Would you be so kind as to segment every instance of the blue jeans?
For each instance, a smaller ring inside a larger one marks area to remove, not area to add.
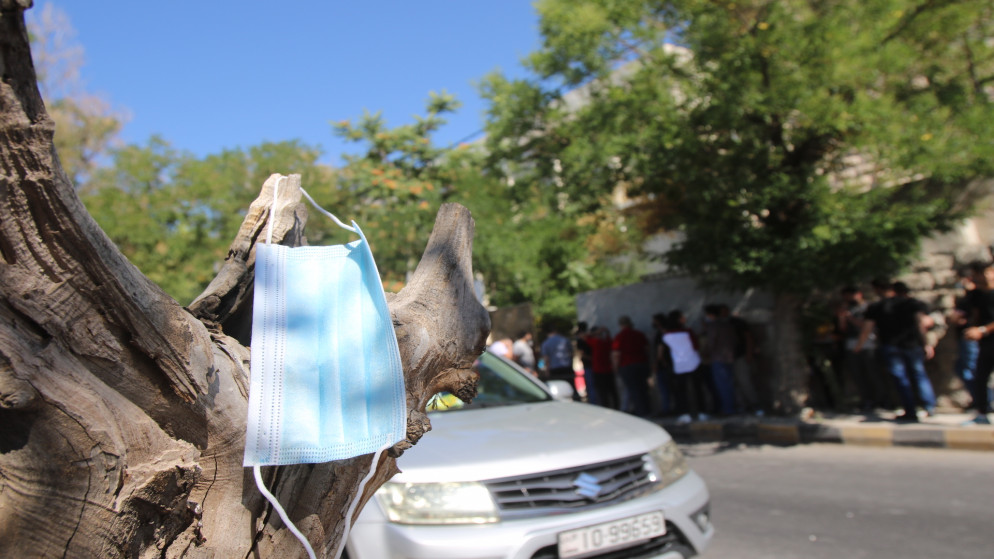
[[[987,401],[991,400],[990,390],[986,385],[982,386],[978,378],[977,369],[977,365],[980,349],[979,344],[977,340],[970,340],[960,337],[958,344],[958,353],[955,365],[955,371],[966,387],[974,402],[980,402],[984,396],[977,391],[984,390],[987,396]]]
[[[881,345],[880,349],[888,370],[895,381],[902,404],[906,412],[911,415],[915,415],[916,405],[915,392],[912,387],[912,381],[916,385],[918,398],[929,413],[933,412],[936,405],[936,401],[933,389],[924,367],[924,349],[920,347],[910,348],[902,348],[890,345]]]
[[[991,395],[988,389],[988,381],[994,369],[994,337],[988,336],[981,339],[980,343],[978,344],[980,349],[978,357],[976,369],[974,370],[973,383],[975,390],[973,407],[980,413],[987,413],[990,411]]]
[[[727,415],[733,415],[736,411],[735,381],[734,374],[734,364],[715,361],[711,362],[711,371],[717,392],[718,406],[720,413]]]
[[[595,385],[595,376],[592,367],[588,367],[584,366],[584,378],[586,390],[587,400],[588,403],[596,405],[602,405],[601,398]]]

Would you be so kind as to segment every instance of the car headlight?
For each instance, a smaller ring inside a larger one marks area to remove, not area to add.
[[[654,473],[657,477],[659,488],[665,487],[673,483],[681,478],[688,473],[689,469],[683,454],[674,441],[671,440],[661,446],[649,452],[648,455],[656,471]]]
[[[405,524],[479,524],[498,522],[497,507],[489,491],[482,483],[473,482],[419,483],[391,483],[387,482],[377,491],[376,496],[391,522]]]

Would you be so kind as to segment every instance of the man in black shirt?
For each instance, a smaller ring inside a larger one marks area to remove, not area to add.
[[[893,287],[894,295],[876,302],[868,307],[864,315],[864,323],[860,338],[854,350],[860,352],[871,334],[876,329],[881,354],[891,375],[895,380],[905,413],[899,419],[907,421],[917,421],[915,391],[912,387],[912,381],[917,389],[917,395],[928,415],[934,414],[936,401],[933,389],[924,367],[924,360],[934,357],[934,348],[926,343],[924,333],[931,325],[931,320],[927,315],[927,309],[924,303],[910,296],[908,288],[903,282],[894,282]]]
[[[979,352],[976,371],[973,380],[975,385],[973,406],[978,415],[967,423],[982,424],[990,424],[988,415],[990,402],[987,389],[988,381],[994,367],[994,338],[991,334],[994,329],[994,264],[983,262],[975,262],[970,265],[972,278],[976,287],[968,293],[965,299],[964,310],[966,314],[968,327],[963,331],[963,337],[969,340],[979,340]]]

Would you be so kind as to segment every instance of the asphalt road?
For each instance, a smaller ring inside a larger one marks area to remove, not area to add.
[[[712,497],[712,514],[718,532],[701,559],[835,559],[994,558],[994,452],[940,450],[913,448],[871,448],[842,445],[803,445],[791,447],[727,447],[720,444],[683,445],[692,467],[707,481]]]

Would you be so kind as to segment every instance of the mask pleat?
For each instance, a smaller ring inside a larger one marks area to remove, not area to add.
[[[368,321],[364,314],[363,301],[367,296],[364,290],[354,296],[339,297],[340,310],[336,310],[336,314],[348,336],[343,337],[348,341],[347,345],[341,348],[340,361],[342,368],[341,399],[348,403],[340,428],[345,441],[362,441],[368,437],[368,423],[364,381],[368,368],[365,339],[366,333],[364,327]],[[356,249],[359,241],[346,245],[349,255],[343,267],[347,277],[342,279],[350,286],[362,285],[362,276],[361,263],[358,259],[360,251]]]

